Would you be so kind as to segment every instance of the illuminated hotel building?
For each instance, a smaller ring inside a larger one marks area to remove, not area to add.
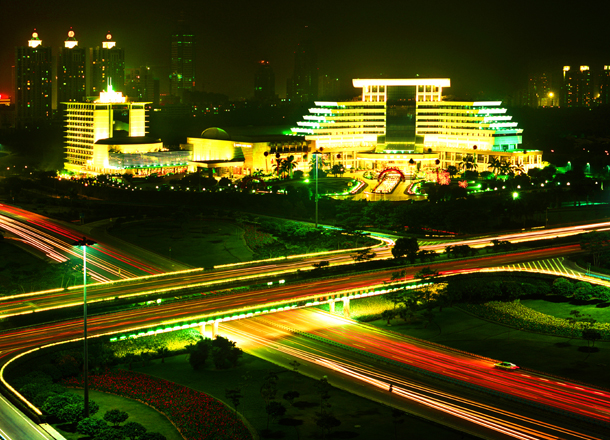
[[[112,35],[108,32],[101,48],[99,46],[91,50],[91,96],[98,96],[101,92],[105,90],[108,83],[109,77],[113,85],[113,89],[117,91],[124,92],[125,74],[125,56],[124,49],[116,47],[116,42],[112,40]]]
[[[170,165],[168,161],[158,160],[164,155],[155,150],[163,150],[162,141],[150,139],[146,135],[146,102],[127,102],[120,92],[114,92],[109,86],[109,92],[100,92],[100,99],[94,102],[66,102],[66,127],[65,131],[66,149],[66,158],[65,167],[68,171],[91,174],[133,172],[133,169],[149,169],[144,165],[157,166],[161,163]]]
[[[64,42],[64,46],[61,50],[58,59],[57,73],[58,89],[58,102],[83,102],[86,98],[86,82],[85,78],[86,62],[86,49],[78,46],[78,41],[76,40],[74,31],[71,28],[68,33],[68,37]]]
[[[31,38],[28,42],[28,46],[16,47],[15,56],[15,102],[17,124],[22,127],[27,127],[38,121],[51,118],[52,112],[52,48],[43,46],[36,31],[34,31]]]
[[[395,167],[408,174],[420,168],[457,166],[470,154],[476,159],[478,171],[487,171],[487,164],[494,158],[528,169],[541,166],[541,151],[530,151],[520,148],[522,131],[506,112],[499,102],[455,102],[442,100],[442,89],[450,86],[450,79],[435,79],[416,78],[412,79],[353,79],[354,86],[362,89],[361,100],[344,102],[318,102],[293,130],[293,134],[304,135],[306,140],[315,142],[314,148],[327,153],[331,164],[339,162],[348,168],[375,169]]]

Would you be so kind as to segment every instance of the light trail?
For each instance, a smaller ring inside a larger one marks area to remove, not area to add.
[[[246,322],[222,324],[219,330],[243,346],[247,347],[255,353],[257,348],[262,347],[280,352],[303,361],[313,363],[386,391],[392,383],[394,393],[414,403],[425,406],[431,409],[513,438],[524,440],[544,439],[553,440],[567,437],[586,440],[593,440],[599,438],[572,430],[478,402],[408,380],[381,367],[376,368],[358,362],[351,358],[344,362],[336,359],[348,355],[333,347],[332,353],[317,346],[306,345],[307,341],[297,340],[298,348],[286,344],[280,339],[295,338],[295,336],[288,333],[271,336],[272,331],[266,327],[263,318],[255,318]],[[262,332],[270,336],[261,336]],[[555,432],[550,435],[548,431]]]

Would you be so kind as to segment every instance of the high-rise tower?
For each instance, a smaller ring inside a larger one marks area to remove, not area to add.
[[[86,65],[86,49],[78,46],[78,41],[76,40],[74,31],[71,28],[68,33],[68,37],[65,41],[58,58],[57,70],[58,90],[58,103],[69,102],[83,102],[86,98],[86,81],[85,77]]]
[[[598,102],[602,105],[610,105],[610,65],[604,65],[602,70],[600,71],[598,79],[599,91]]]
[[[186,29],[184,20],[179,20],[178,30],[172,34],[171,41],[171,62],[170,85],[170,94],[182,98],[185,90],[194,90],[196,82],[196,73],[195,38],[194,34]]]
[[[268,61],[262,60],[258,63],[258,68],[255,74],[254,87],[255,85],[254,98],[259,101],[270,101],[275,99],[275,75]]]
[[[17,124],[22,127],[27,127],[38,121],[51,118],[52,112],[52,48],[43,46],[38,34],[35,29],[27,46],[17,47],[15,54],[15,96]]]
[[[312,40],[306,40],[298,44],[295,54],[295,63],[293,77],[288,80],[287,87],[287,95],[288,99],[294,102],[305,102],[317,100],[318,86],[318,77],[317,58]]]
[[[563,66],[563,73],[562,98],[562,104],[568,107],[588,107],[592,105],[593,91],[593,86],[589,66],[582,65],[579,70],[573,69],[569,66]]]
[[[118,48],[113,40],[110,32],[108,32],[105,39],[102,43],[101,49],[98,45],[95,49],[91,49],[91,95],[98,96],[100,92],[106,90],[109,77],[111,80],[113,90],[117,91],[124,92],[125,76],[125,58],[124,49]]]

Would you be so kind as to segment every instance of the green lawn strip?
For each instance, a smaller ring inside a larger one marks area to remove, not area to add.
[[[582,339],[571,339],[564,337],[540,334],[503,325],[480,318],[455,307],[445,308],[439,313],[436,307],[434,322],[426,327],[424,322],[420,320],[411,323],[407,323],[397,318],[391,321],[391,326],[387,327],[385,320],[378,319],[367,323],[389,330],[494,359],[513,362],[521,366],[610,389],[610,377],[607,373],[607,369],[610,364],[610,341],[598,341],[595,345],[600,348],[600,352],[589,354],[578,351],[578,347],[587,346],[587,342]]]
[[[575,305],[566,300],[565,302],[554,302],[542,300],[522,300],[521,303],[530,308],[539,312],[560,318],[566,318],[570,316],[570,311],[577,310],[583,315],[591,315],[592,318],[601,323],[610,323],[610,307],[599,307],[595,304],[589,304]]]
[[[128,422],[137,422],[144,426],[148,432],[157,432],[165,436],[167,440],[183,440],[183,438],[166,417],[151,407],[137,401],[111,394],[90,390],[90,400],[96,401],[100,408],[93,418],[103,419],[105,412],[112,409],[119,409],[129,414]],[[76,440],[83,437],[82,434],[66,432],[61,429],[61,425],[55,426],[67,440]],[[85,392],[81,389],[69,389],[70,392],[83,396]]]
[[[316,391],[317,381],[295,372],[283,369],[254,356],[244,354],[239,366],[233,369],[225,370],[206,369],[197,371],[192,369],[184,355],[167,358],[165,363],[154,361],[145,367],[137,366],[134,370],[155,376],[204,392],[213,397],[228,403],[225,397],[225,390],[243,384],[242,393],[243,397],[238,410],[259,433],[267,427],[267,418],[264,401],[259,392],[265,376],[271,371],[277,372],[279,377],[277,400],[288,409],[284,418],[293,418],[304,421],[301,426],[295,427],[281,425],[277,422],[271,421],[269,428],[276,432],[282,431],[286,435],[276,438],[296,439],[321,438],[321,431],[315,424],[315,413],[319,411],[320,396]],[[333,430],[335,438],[356,438],[367,439],[386,438],[391,439],[395,438],[392,409],[386,406],[338,389],[332,389],[330,402],[333,415],[343,423]],[[469,438],[458,433],[407,415],[405,423],[396,426],[398,438],[423,439],[435,438],[452,439]],[[295,401],[295,405],[291,406],[282,396],[287,392],[295,390],[301,394]]]
[[[227,264],[252,260],[252,252],[247,247],[243,239],[243,230],[231,222],[207,220],[191,220],[178,224],[155,220],[127,223],[109,230],[112,235],[163,256],[181,261],[194,267],[211,267],[215,265]],[[167,223],[167,228],[162,227]]]

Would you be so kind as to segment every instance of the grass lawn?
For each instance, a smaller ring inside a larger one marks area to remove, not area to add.
[[[167,440],[184,440],[179,433],[166,417],[150,407],[137,401],[93,390],[90,390],[90,399],[96,402],[100,408],[94,417],[102,419],[106,411],[113,409],[120,409],[127,412],[129,415],[128,421],[140,423],[150,432],[158,432],[165,436]],[[68,440],[76,440],[83,437],[81,434],[68,432],[61,429],[62,424],[54,427]],[[84,391],[80,389],[69,389],[69,391],[84,396]]]
[[[197,371],[193,370],[184,355],[167,358],[165,363],[156,361],[144,367],[134,367],[134,370],[159,377],[206,393],[225,402],[225,389],[241,386],[243,395],[238,410],[259,433],[267,427],[267,418],[264,401],[259,392],[264,378],[271,370],[279,374],[277,400],[287,408],[285,419],[292,418],[303,421],[302,425],[296,427],[283,425],[275,421],[270,421],[269,428],[275,433],[273,438],[299,439],[321,438],[321,433],[314,420],[314,415],[319,409],[320,398],[316,390],[317,381],[292,371],[281,368],[251,355],[245,354],[236,369],[222,370],[209,369]],[[394,425],[391,408],[334,388],[330,392],[330,402],[334,415],[341,421],[341,425],[333,430],[333,438],[388,439],[400,438],[419,439],[441,438],[450,440],[469,437],[407,415],[404,424]],[[295,390],[300,394],[292,406],[281,397],[287,392]]]
[[[424,323],[420,321],[409,324],[399,319],[392,319],[392,327],[387,327],[385,320],[377,320],[369,323],[379,327],[488,357],[500,360],[513,362],[522,366],[603,387],[610,388],[610,377],[607,373],[610,362],[610,342],[596,342],[596,346],[600,348],[600,352],[589,354],[578,351],[578,347],[587,345],[587,341],[545,335],[523,331],[483,320],[453,307],[444,309],[440,314],[436,308],[434,323],[425,328]],[[557,316],[564,317],[568,314],[561,314]],[[578,307],[570,306],[570,310]],[[540,309],[535,309],[547,313]]]
[[[573,310],[578,310],[583,315],[591,315],[592,318],[599,322],[610,322],[610,307],[598,307],[594,304],[575,305],[566,299],[566,301],[559,302],[555,302],[543,300],[522,300],[521,303],[530,308],[541,313],[554,316],[560,318],[566,318],[571,316],[570,313]]]
[[[243,230],[234,224],[226,221],[204,220],[191,220],[180,223],[175,221],[154,219],[127,223],[113,229],[108,232],[124,240],[169,258],[175,259],[195,267],[209,267],[216,265],[252,260],[252,253],[243,240]]]

